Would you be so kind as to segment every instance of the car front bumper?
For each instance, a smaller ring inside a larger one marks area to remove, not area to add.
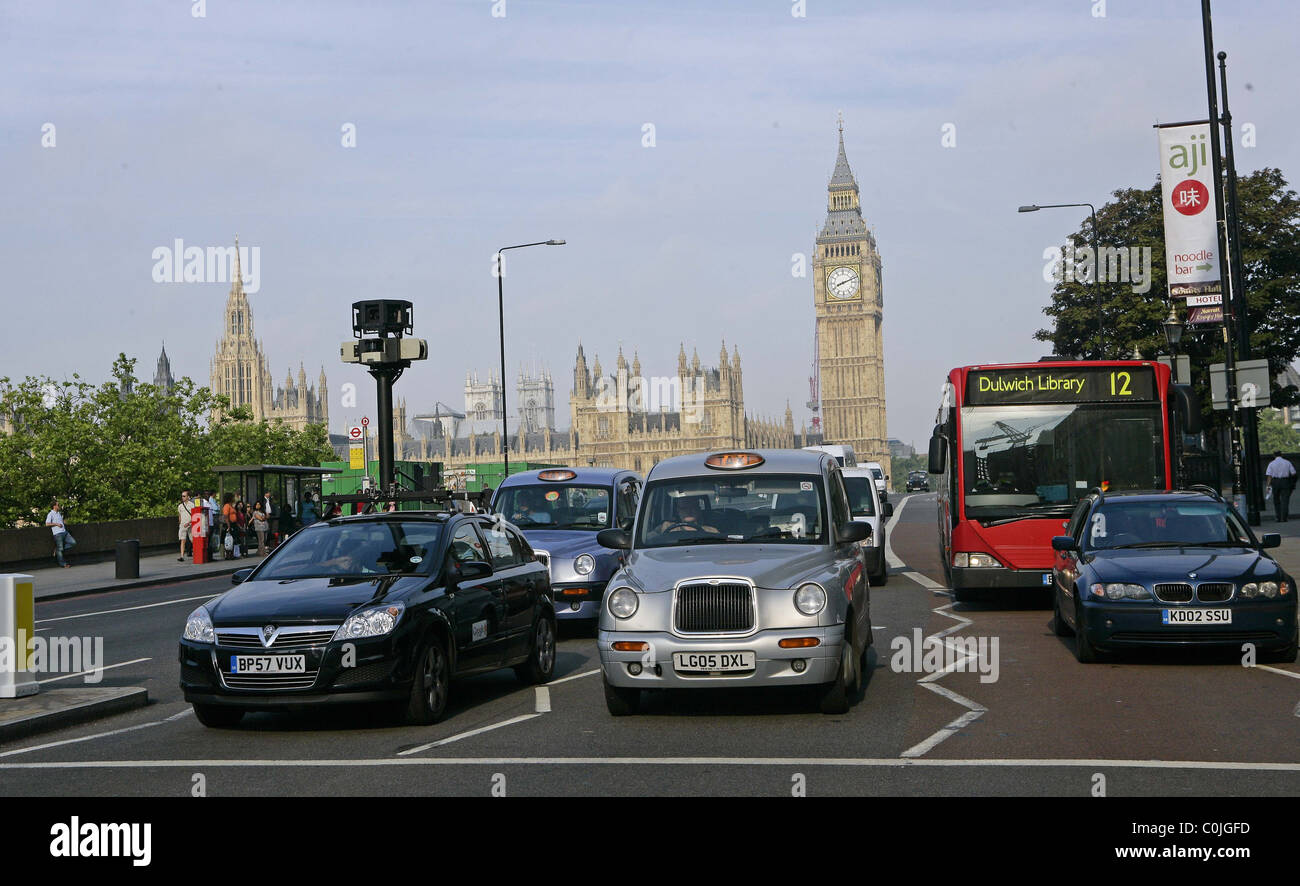
[[[598,631],[597,643],[605,680],[612,686],[646,689],[730,687],[763,687],[828,683],[837,676],[844,635],[844,625],[810,628],[762,630],[744,637],[701,638],[681,637],[665,632]],[[674,667],[674,653],[747,652],[755,652],[756,668],[750,671],[715,674],[695,672],[677,672]],[[781,639],[815,637],[820,641],[817,647],[785,649],[778,646]],[[611,647],[615,642],[642,641],[651,645],[647,652],[621,652]],[[635,676],[628,671],[628,664],[641,664],[641,673]],[[805,662],[805,670],[795,671],[793,664],[797,659]]]
[[[1083,601],[1081,619],[1083,629],[1094,646],[1103,649],[1144,647],[1239,646],[1252,642],[1258,649],[1271,650],[1287,646],[1294,640],[1297,622],[1296,604],[1294,600],[1283,603],[1265,603],[1254,601],[1221,604],[1132,604]],[[1188,624],[1163,624],[1163,611],[1167,609],[1213,609],[1232,608],[1232,623],[1208,625]]]
[[[1045,590],[1051,589],[1053,572],[1051,566],[1041,569],[977,568],[952,566],[950,570],[952,590],[966,589],[1039,588]]]
[[[598,618],[607,581],[589,583],[567,582],[552,584],[551,591],[555,613],[557,620],[585,620]]]
[[[187,702],[258,709],[292,709],[325,705],[399,700],[408,696],[413,675],[413,640],[392,636],[333,642],[324,646],[267,650],[228,647],[183,640],[179,644],[180,686]],[[229,685],[230,657],[237,655],[305,655],[307,672],[315,675],[309,684],[305,678],[293,688],[276,688],[270,685],[239,687]],[[352,649],[345,664],[346,646]]]

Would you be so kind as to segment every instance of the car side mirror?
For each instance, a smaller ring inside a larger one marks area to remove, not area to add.
[[[474,580],[491,576],[493,572],[492,566],[488,563],[483,561],[467,561],[453,564],[451,575],[453,581],[457,582]]]
[[[1052,547],[1055,551],[1062,552],[1077,552],[1080,550],[1078,542],[1071,536],[1057,536],[1052,538]]]
[[[881,506],[882,514],[883,518],[888,518],[892,517],[894,510],[892,503],[888,502],[883,502]]]
[[[236,585],[245,581],[255,569],[251,567],[249,568],[245,568],[235,571],[231,576],[231,584]]]
[[[872,533],[871,525],[865,522],[851,521],[838,527],[835,535],[837,543],[841,544],[856,543],[868,540]]]
[[[630,550],[632,546],[631,534],[627,529],[619,528],[617,529],[608,529],[598,532],[596,537],[597,543],[604,547],[619,550]]]
[[[1278,548],[1281,544],[1281,533],[1266,533],[1262,535],[1260,547],[1263,549]]]

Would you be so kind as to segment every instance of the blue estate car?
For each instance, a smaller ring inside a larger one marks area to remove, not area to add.
[[[1235,509],[1207,486],[1184,491],[1110,494],[1095,491],[1080,501],[1067,525],[1067,534],[1055,538],[1053,631],[1059,636],[1075,635],[1076,658],[1081,662],[1094,662],[1105,652],[1126,647],[1254,644],[1261,660],[1294,662],[1297,657],[1297,595],[1295,582],[1265,550],[1280,545],[1280,535],[1267,533],[1258,540]]]
[[[620,554],[598,545],[596,533],[608,528],[631,528],[643,483],[641,476],[629,470],[591,467],[533,470],[508,476],[495,493],[492,509],[521,530],[539,559],[548,566],[557,619],[586,620],[597,619],[607,583],[620,566]]]

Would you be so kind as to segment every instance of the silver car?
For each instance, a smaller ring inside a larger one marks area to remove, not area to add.
[[[597,532],[609,528],[631,528],[643,480],[635,471],[590,467],[535,470],[513,474],[504,480],[494,495],[493,508],[521,530],[539,560],[548,566],[557,620],[594,620],[598,615],[607,583],[620,565],[620,556],[596,542]]]
[[[617,716],[636,712],[643,690],[709,687],[812,686],[824,713],[844,713],[859,689],[872,636],[866,563],[861,543],[871,534],[870,525],[852,518],[840,468],[831,454],[801,450],[761,450],[681,456],[658,462],[649,473],[634,528],[605,530],[597,537],[602,544],[627,552],[625,565],[612,578],[599,616],[598,645],[608,711]]]

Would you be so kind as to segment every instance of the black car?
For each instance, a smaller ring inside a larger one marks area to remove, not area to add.
[[[180,644],[180,685],[201,723],[213,727],[234,726],[249,710],[292,710],[332,703],[385,702],[412,724],[433,724],[445,714],[451,679],[511,666],[525,682],[542,683],[552,678],[557,636],[547,568],[539,561],[518,529],[496,516],[453,512],[397,512],[325,520],[302,529],[254,569],[236,572],[231,580],[238,585],[190,614]]]
[[[1295,581],[1264,550],[1280,545],[1280,535],[1267,533],[1259,541],[1237,512],[1214,491],[1204,487],[1186,491],[1110,494],[1094,491],[1078,503],[1067,526],[1068,535],[1055,537],[1053,631],[1059,636],[1075,635],[1076,658],[1090,663],[1107,651],[1140,646],[1255,646],[1261,660],[1295,661],[1297,657],[1297,595]]]
[[[927,472],[921,471],[913,471],[908,474],[906,482],[906,491],[910,492],[915,491],[929,491],[929,476]]]

